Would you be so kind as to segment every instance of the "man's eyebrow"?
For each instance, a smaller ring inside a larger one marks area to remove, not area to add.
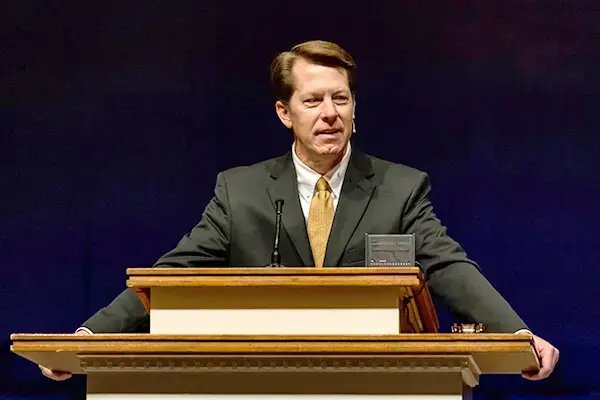
[[[301,95],[303,97],[318,96],[322,96],[323,94],[323,92],[321,91],[309,91],[311,92],[307,92]]]
[[[314,97],[323,96],[325,92],[326,91],[318,90],[314,90],[316,91],[312,91],[306,92],[300,95],[301,98]],[[345,94],[348,95],[350,94],[350,90],[346,88],[340,88],[332,91],[333,95]]]

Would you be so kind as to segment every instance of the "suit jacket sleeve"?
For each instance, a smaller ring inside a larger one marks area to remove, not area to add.
[[[490,332],[508,332],[513,333],[520,329],[527,329],[526,325],[508,303],[493,287],[483,275],[476,263],[470,260],[459,244],[446,234],[446,230],[434,213],[432,205],[428,197],[431,189],[428,175],[422,172],[420,178],[415,186],[407,203],[404,221],[404,232],[415,233],[417,258],[420,262],[429,286],[433,293],[444,301],[462,322],[482,322]]]
[[[154,267],[188,267],[218,265],[224,266],[228,265],[229,255],[230,220],[229,204],[224,176],[221,172],[218,176],[214,195],[205,210],[199,223],[188,234],[184,235],[175,248],[162,256],[155,262]],[[100,310],[81,325],[96,333],[112,333],[149,332],[149,317],[133,290],[127,289],[120,294],[108,305]]]

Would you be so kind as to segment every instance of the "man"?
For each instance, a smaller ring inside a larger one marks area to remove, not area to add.
[[[322,267],[364,265],[364,233],[414,233],[416,237],[416,254],[431,290],[446,302],[457,315],[467,322],[483,322],[491,332],[531,333],[523,321],[483,276],[474,262],[469,259],[459,244],[450,238],[434,213],[428,197],[430,187],[427,175],[420,171],[369,156],[352,147],[349,140],[354,132],[355,106],[355,65],[351,56],[336,44],[322,41],[312,41],[298,45],[276,57],[271,66],[272,81],[278,98],[275,105],[278,117],[285,126],[293,131],[294,138],[291,153],[247,167],[233,168],[218,175],[214,196],[208,204],[200,221],[179,243],[176,248],[162,256],[154,265],[182,267],[207,266],[265,266],[269,264],[272,247],[272,235],[274,223],[274,204],[279,199],[284,199],[283,226],[280,244],[283,266]],[[78,330],[79,334],[107,332],[148,332],[148,316],[133,291],[125,290],[112,303],[95,314]],[[542,368],[537,374],[523,374],[527,379],[541,379],[549,376],[558,360],[559,352],[549,343],[534,335],[534,341],[541,358]],[[41,367],[45,375],[58,380],[66,379],[71,375]]]

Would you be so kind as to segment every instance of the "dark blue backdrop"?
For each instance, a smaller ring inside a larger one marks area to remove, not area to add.
[[[147,266],[169,249],[198,221],[220,170],[276,156],[290,149],[291,137],[276,118],[268,80],[268,66],[274,54],[304,40],[319,38],[338,42],[354,55],[358,64],[357,144],[369,153],[428,171],[433,183],[433,201],[442,220],[536,333],[554,343],[561,351],[561,362],[552,378],[535,384],[516,377],[485,377],[476,393],[484,398],[559,397],[597,398],[600,391],[596,368],[600,355],[600,313],[595,294],[600,285],[599,258],[600,195],[599,36],[600,17],[593,1],[562,2],[541,0],[516,2],[419,2],[397,1],[363,2],[199,2],[124,2],[114,7],[103,1],[57,4],[14,1],[0,5],[0,52],[2,56],[0,130],[0,273],[0,398],[82,398],[85,388],[82,376],[58,384],[42,377],[37,367],[8,353],[10,332],[69,332],[123,289],[126,266]],[[445,318],[444,329],[453,321]]]

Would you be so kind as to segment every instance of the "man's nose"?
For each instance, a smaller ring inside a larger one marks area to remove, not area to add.
[[[322,103],[322,105],[321,116],[323,120],[329,123],[333,123],[337,118],[338,113],[335,105],[332,99],[325,99]]]

